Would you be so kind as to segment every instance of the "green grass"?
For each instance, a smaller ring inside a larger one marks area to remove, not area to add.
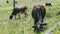
[[[10,1],[10,4],[6,4],[6,1],[5,3],[6,0],[0,0],[1,1],[0,4],[1,2],[0,6],[1,4],[0,11],[0,34],[35,34],[37,33],[33,32],[33,30],[32,26],[34,22],[33,23],[33,19],[31,15],[31,12],[34,5],[39,4],[44,5],[44,3],[47,1],[43,0],[41,3],[39,0],[35,2],[33,0],[32,2],[29,0],[26,2],[26,3],[25,5],[25,0],[17,0],[18,2],[19,3],[15,5],[18,6],[26,5],[28,8],[27,12],[28,14],[27,19],[26,17],[25,19],[23,14],[21,14],[21,19],[18,19],[9,20],[9,17],[12,11],[13,5],[12,1],[13,2],[12,0],[8,0]],[[45,5],[46,10],[46,16],[44,20],[44,23],[47,23],[47,28],[49,28],[55,23],[59,21],[60,21],[60,15],[56,15],[59,11],[60,13],[60,0],[57,0],[53,1],[51,0],[52,4],[54,5],[51,7],[46,7]],[[54,34],[59,34],[60,32],[59,27],[60,29],[60,26],[59,26],[51,33]],[[39,33],[42,34],[44,34],[44,32]],[[16,17],[18,18],[18,16]]]

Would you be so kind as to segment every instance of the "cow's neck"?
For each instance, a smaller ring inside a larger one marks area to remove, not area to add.
[[[38,23],[41,24],[44,22],[41,20],[43,20],[41,16],[40,16],[38,20]]]

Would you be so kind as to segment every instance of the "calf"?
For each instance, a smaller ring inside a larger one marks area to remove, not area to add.
[[[36,5],[35,7],[34,5],[32,12],[32,16],[34,20],[34,27],[33,25],[34,31],[40,31],[38,30],[42,29],[43,25],[47,25],[45,24],[43,24],[43,20],[46,14],[46,10],[43,5]]]
[[[26,11],[27,7],[25,6],[18,6],[14,8],[12,13],[9,18],[10,19],[12,19],[14,15],[16,18],[17,13],[19,16],[20,18],[20,14],[18,13],[24,14],[26,18],[26,13],[27,15]]]

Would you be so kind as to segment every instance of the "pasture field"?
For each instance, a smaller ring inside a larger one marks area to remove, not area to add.
[[[11,20],[9,20],[9,17],[12,12],[13,6],[13,0],[9,0],[9,4],[6,3],[6,0],[0,0],[0,34],[36,34],[38,33],[33,32],[33,28],[32,27],[34,22],[33,21],[33,17],[32,19],[31,13],[33,6],[38,4],[43,5],[45,6],[46,10],[46,15],[44,21],[44,23],[47,23],[47,26],[45,27],[49,28],[55,23],[59,22],[60,20],[60,14],[58,14],[60,11],[60,0],[48,0],[52,3],[52,7],[48,7],[44,5],[46,1],[47,3],[47,0],[40,0],[42,1],[38,0],[31,0],[33,1],[29,0],[15,0],[19,3],[16,4],[16,6],[20,6],[25,5],[28,7],[27,12],[28,14],[27,19],[26,17],[25,19],[23,14],[21,14],[21,19],[15,19],[14,18]],[[51,32],[51,34],[60,34],[60,24],[56,29]],[[44,31],[43,31],[38,34],[45,34],[44,33]],[[16,17],[18,18],[18,16]],[[57,14],[59,15],[56,15]]]

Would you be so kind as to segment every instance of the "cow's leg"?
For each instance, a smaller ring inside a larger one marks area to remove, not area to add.
[[[25,17],[26,19],[27,13],[27,12],[24,12]]]
[[[21,18],[19,13],[18,17],[19,15],[19,20]]]
[[[26,12],[25,15],[25,19],[27,15],[27,14]]]
[[[36,23],[37,23],[37,20],[34,20],[34,31],[38,31]]]
[[[14,15],[15,17],[16,20],[16,15]]]
[[[34,23],[35,26],[37,22],[37,21],[35,18]]]

